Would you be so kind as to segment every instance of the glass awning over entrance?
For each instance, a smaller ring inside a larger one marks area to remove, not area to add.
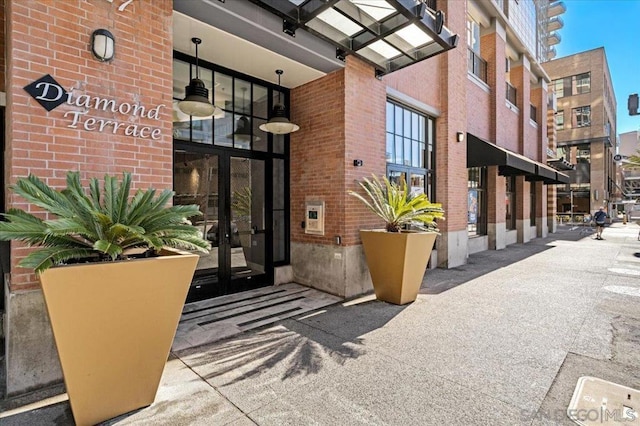
[[[374,66],[379,77],[454,48],[458,41],[458,35],[451,32],[444,24],[444,13],[430,9],[425,0],[250,0],[254,3],[283,18],[283,31],[295,37],[296,29],[303,29],[335,45],[337,57],[342,59],[349,54],[355,55]]]

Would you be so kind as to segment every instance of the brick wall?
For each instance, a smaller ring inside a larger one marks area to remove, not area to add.
[[[437,123],[438,129],[436,137],[436,187],[437,201],[444,204],[446,220],[439,222],[439,227],[443,233],[462,231],[466,229],[467,223],[467,185],[468,175],[466,165],[466,143],[460,143],[456,141],[456,132],[466,132],[467,126],[466,102],[467,66],[466,33],[462,30],[466,24],[466,1],[464,7],[459,7],[458,2],[441,2],[437,4],[445,13],[447,17],[447,26],[457,32],[460,37],[457,47],[441,55],[440,68],[440,83],[442,116]],[[442,238],[438,238],[436,246],[439,250],[447,251],[451,249],[447,244],[447,239],[444,234]],[[447,266],[450,259],[443,259],[439,251],[439,266]]]
[[[380,227],[382,223],[356,199],[348,195],[346,191],[358,189],[356,181],[373,173],[379,176],[385,174],[385,118],[386,91],[384,83],[376,79],[373,68],[354,57],[348,56],[346,68],[291,90],[292,120],[300,123],[301,130],[291,135],[291,242],[323,244],[335,244],[335,236],[340,235],[344,246],[360,244],[358,229]],[[300,224],[305,218],[305,202],[311,200],[325,200],[325,236],[305,234]],[[364,166],[355,168],[352,163],[354,159],[363,160]]]
[[[345,88],[345,71],[341,70],[291,90],[292,120],[300,125],[300,130],[292,134],[290,142],[291,170],[291,242],[298,242],[326,244],[331,243],[333,236],[341,234],[344,221],[344,206],[345,190],[343,181],[345,150],[344,140],[345,136],[345,108],[344,104]],[[325,200],[325,237],[305,234],[300,225],[305,219],[305,203],[309,200]]]
[[[0,91],[4,92],[6,90],[5,85],[5,77],[6,57],[6,53],[5,46],[6,48],[5,36],[6,38],[5,31],[6,24],[5,15],[5,0],[0,0],[0,28],[2,28],[2,31],[0,35]]]
[[[481,88],[474,82],[468,80],[467,85],[467,98],[466,102],[467,112],[467,132],[488,141],[492,140],[491,128],[494,123],[492,123],[491,104],[491,94]]]
[[[538,85],[538,86],[531,89],[531,102],[536,108],[536,118],[537,128],[532,126],[533,131],[537,142],[537,150],[531,158],[537,161],[545,163],[547,158],[546,149],[549,145],[547,133],[547,102],[548,100],[547,91]]]
[[[140,0],[133,2],[122,12],[116,10],[121,3],[99,0],[83,1],[7,0],[7,152],[6,165],[8,182],[13,183],[19,177],[36,174],[52,186],[64,186],[66,170],[79,170],[82,179],[129,171],[134,175],[134,187],[172,188],[171,94],[172,90],[172,3],[168,1]],[[68,91],[73,88],[73,96],[88,95],[134,104],[138,102],[148,108],[163,104],[158,120],[130,116],[90,109],[86,117],[124,122],[162,129],[157,140],[125,135],[122,128],[115,134],[106,130],[102,132],[68,127],[73,120],[64,113],[83,109],[76,106],[64,104],[48,112],[22,88],[48,73]],[[115,36],[116,50],[115,57],[111,62],[102,63],[93,58],[90,49],[91,33],[98,28],[108,29]],[[16,263],[26,253],[26,249],[13,243],[11,290],[29,289],[37,284],[36,278],[30,271],[16,267]],[[10,195],[7,199],[8,207],[29,208],[18,196]]]
[[[563,130],[558,130],[557,135],[559,145],[567,141],[593,138],[605,136],[605,127],[610,108],[605,108],[603,92],[608,73],[604,68],[608,68],[603,47],[588,51],[544,63],[544,68],[553,80],[591,71],[591,92],[558,98],[558,111],[564,110],[565,126]],[[576,128],[572,128],[572,109],[581,106],[591,105],[591,126]],[[615,117],[611,121],[614,127]]]
[[[436,108],[440,108],[442,100],[442,92],[436,89],[440,86],[441,77],[440,72],[441,63],[444,59],[443,55],[438,55],[385,76],[383,80],[387,86],[418,100]]]
[[[373,68],[360,60],[354,58],[347,61],[347,66],[345,70],[345,81],[347,89],[345,96],[345,139],[344,178],[343,187],[347,190],[357,190],[362,193],[356,182],[364,177],[371,177],[371,173],[381,176],[386,174],[386,86],[384,81],[376,80]],[[359,229],[383,228],[383,222],[372,213],[357,198],[347,195],[345,199],[344,229],[343,233],[344,245],[360,244]],[[363,167],[353,167],[353,159],[362,159],[364,163]],[[432,92],[429,90],[422,90],[418,93]]]

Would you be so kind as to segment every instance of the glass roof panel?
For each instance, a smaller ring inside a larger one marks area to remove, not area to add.
[[[382,40],[378,40],[369,46],[372,50],[385,57],[386,58],[391,58],[397,56],[401,54],[401,52],[392,46]]]
[[[395,57],[401,54],[401,52],[389,44],[382,40],[378,40],[367,47],[369,48],[383,57],[387,59]]]
[[[383,19],[396,12],[396,9],[392,6],[385,0],[350,0],[354,5],[367,14],[378,21]]]
[[[433,38],[426,33],[420,29],[415,24],[411,24],[395,33],[405,41],[414,47],[417,47],[433,41]]]
[[[362,30],[362,27],[358,25],[340,13],[333,9],[328,9],[316,17],[320,20],[331,26],[347,36],[351,36],[356,33]]]

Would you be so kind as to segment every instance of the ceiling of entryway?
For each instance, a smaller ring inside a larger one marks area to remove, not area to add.
[[[230,33],[174,10],[173,15],[173,44],[175,50],[195,56],[195,46],[191,41],[191,37],[197,37],[203,40],[198,49],[199,58],[224,67],[273,83],[277,83],[276,69],[284,70],[281,81],[284,87],[293,88],[324,76],[328,70],[319,70]],[[333,69],[338,69],[344,65],[337,62]],[[281,37],[289,37],[283,33]],[[281,43],[286,44],[286,38]]]

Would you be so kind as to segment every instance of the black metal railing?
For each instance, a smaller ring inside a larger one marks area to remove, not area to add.
[[[487,62],[485,61],[471,49],[468,49],[468,71],[473,74],[484,82],[487,83]]]
[[[530,106],[530,117],[532,121],[536,123],[538,122],[537,117],[537,109],[532,103]]]
[[[506,97],[507,101],[508,101],[514,105],[516,105],[517,97],[517,91],[515,87],[513,87],[510,83],[506,82]]]

